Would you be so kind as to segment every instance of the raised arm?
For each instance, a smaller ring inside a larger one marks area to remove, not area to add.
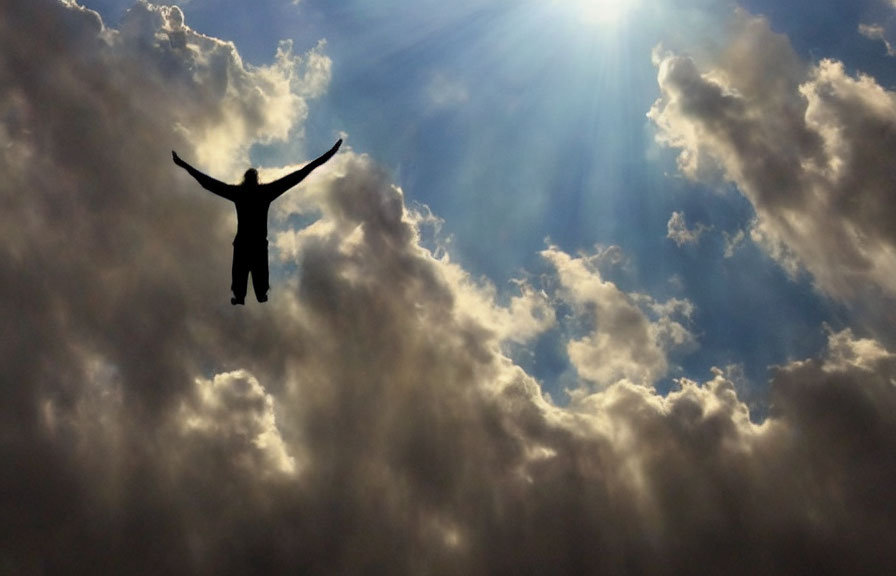
[[[215,179],[199,171],[178,156],[175,151],[171,151],[174,163],[187,171],[190,175],[194,177],[201,186],[207,190],[215,194],[230,200],[234,199],[233,195],[231,191],[231,186]]]
[[[266,185],[271,192],[271,200],[275,199],[299,183],[315,169],[328,161],[338,150],[343,140],[339,139],[332,148],[319,157],[309,163],[302,168]]]

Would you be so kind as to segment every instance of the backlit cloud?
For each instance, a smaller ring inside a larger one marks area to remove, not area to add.
[[[661,95],[649,115],[659,129],[658,139],[670,146],[681,149],[678,166],[685,175],[699,180],[720,172],[750,200],[757,214],[750,237],[793,274],[805,268],[824,292],[839,299],[858,299],[876,291],[888,298],[896,297],[896,238],[893,233],[893,181],[892,144],[896,130],[896,96],[867,75],[850,75],[838,61],[826,60],[810,65],[801,62],[785,38],[771,31],[766,21],[740,12],[735,18],[732,42],[716,61],[701,65],[686,56],[668,54],[658,59]]]
[[[696,343],[694,337],[682,323],[691,314],[691,307],[687,302],[659,304],[648,297],[626,294],[611,282],[605,280],[586,257],[573,257],[552,246],[541,254],[556,269],[559,298],[571,306],[574,314],[584,326],[584,334],[568,343],[567,350],[570,360],[582,378],[600,387],[605,387],[622,381],[649,387],[655,385],[668,371],[667,353],[677,347]],[[650,313],[657,318],[652,321]]]

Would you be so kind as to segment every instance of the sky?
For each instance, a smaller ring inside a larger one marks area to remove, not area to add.
[[[0,3],[0,348],[4,364],[0,381],[0,574],[794,574],[882,574],[896,562],[896,96],[896,2],[823,0],[810,6],[762,0],[377,0],[184,0],[175,6],[128,0],[5,0]],[[266,182],[303,165],[343,138],[340,153],[270,207],[271,290],[269,303],[231,307],[229,290],[235,211],[171,163],[171,151],[218,179],[234,182],[252,165]]]

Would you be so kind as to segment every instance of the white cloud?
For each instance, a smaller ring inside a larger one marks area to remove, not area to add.
[[[867,338],[856,339],[850,329],[845,329],[837,334],[829,329],[829,337],[828,342],[829,354],[823,365],[823,371],[833,373],[845,371],[855,368],[870,372],[874,371],[876,366],[882,363],[893,362],[896,357],[875,340]]]
[[[896,297],[896,239],[892,232],[893,166],[887,144],[896,132],[896,96],[867,76],[849,76],[839,62],[825,60],[808,67],[797,58],[786,38],[771,32],[766,21],[739,12],[733,25],[734,37],[713,65],[701,70],[691,58],[668,54],[659,61],[659,83],[663,94],[648,114],[658,127],[660,141],[682,150],[678,166],[687,177],[708,178],[707,166],[717,166],[753,204],[757,217],[750,237],[792,273],[805,268],[824,292],[839,299],[860,299],[876,289],[888,298]]]
[[[896,50],[889,40],[889,35],[886,28],[880,24],[859,24],[859,33],[872,40],[879,40],[884,43],[888,55],[892,56],[896,55]]]
[[[874,40],[878,40],[883,43],[889,56],[896,56],[896,46],[894,46],[896,27],[896,13],[891,13],[880,21],[868,23],[861,23],[858,28],[859,33],[868,38]],[[896,3],[892,0],[887,0],[887,2],[892,8],[896,9]]]
[[[667,225],[667,237],[675,242],[677,246],[691,245],[695,245],[699,242],[701,235],[709,229],[706,226],[698,223],[693,229],[688,229],[684,213],[676,211],[672,213]]]
[[[725,243],[724,258],[732,258],[737,250],[746,238],[746,234],[743,229],[739,229],[732,234],[724,230],[723,234],[725,239]]]
[[[582,378],[599,387],[605,387],[623,381],[650,387],[666,374],[668,369],[667,352],[679,347],[691,347],[696,343],[693,335],[675,318],[686,319],[692,312],[691,303],[675,300],[661,304],[646,296],[626,294],[611,282],[604,280],[588,257],[573,257],[551,246],[541,254],[556,269],[558,285],[558,298],[571,305],[577,318],[584,323],[586,334],[568,343],[567,350],[570,360]]]
[[[181,406],[180,417],[184,436],[202,435],[207,444],[219,444],[237,466],[244,467],[246,471],[254,474],[279,473],[291,474],[297,471],[295,458],[289,454],[277,426],[273,398],[253,376],[244,371],[216,375],[212,380],[197,379],[195,395]],[[203,450],[210,450],[209,445],[204,443]]]

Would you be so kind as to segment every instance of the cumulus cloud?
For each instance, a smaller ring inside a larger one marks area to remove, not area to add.
[[[672,562],[657,572],[688,573],[695,566],[715,565],[736,573],[781,572],[806,569],[845,573],[853,569],[874,573],[894,538],[887,517],[892,511],[887,483],[895,471],[887,452],[893,445],[893,356],[874,345],[854,339],[850,332],[832,333],[825,358],[791,363],[778,369],[772,382],[774,414],[762,424],[751,423],[747,407],[737,398],[734,385],[722,370],[714,370],[712,379],[701,384],[681,378],[679,390],[661,398],[640,387],[622,384],[580,400],[571,408],[580,430],[604,431],[594,436],[611,439],[605,447],[612,455],[593,467],[605,474],[612,467],[614,479],[631,491],[625,498],[640,536],[652,543],[641,552],[666,557]],[[855,351],[845,362],[840,360],[843,347]],[[867,557],[852,555],[860,546]],[[710,552],[707,539],[720,547]],[[618,528],[625,530],[632,525],[624,521]]]
[[[235,464],[245,467],[250,473],[262,473],[269,471],[292,473],[296,471],[296,459],[288,453],[276,423],[273,398],[253,376],[243,370],[217,375],[211,380],[197,378],[194,396],[182,405],[180,417],[184,437],[203,436],[203,449],[208,450],[206,443],[219,443],[223,452],[228,453]]]
[[[718,173],[734,183],[752,203],[757,215],[750,237],[793,274],[806,269],[822,291],[838,299],[852,300],[876,292],[888,298],[896,297],[896,238],[893,233],[893,169],[891,146],[896,128],[896,96],[868,76],[848,74],[840,62],[826,59],[808,66],[797,57],[786,38],[772,32],[764,19],[737,12],[728,48],[713,62],[700,64],[686,56],[667,54],[657,58],[662,95],[648,115],[657,124],[659,141],[681,150],[678,168],[690,178],[707,179]]]
[[[896,480],[896,355],[874,340],[832,330],[825,356],[787,364],[774,372],[772,415],[760,425],[752,421],[728,374],[717,369],[705,383],[680,378],[677,391],[660,397],[651,384],[667,370],[666,353],[687,339],[688,302],[624,293],[599,275],[588,256],[572,256],[552,246],[543,253],[554,274],[550,293],[521,282],[517,297],[501,304],[494,289],[420,246],[422,215],[407,207],[402,192],[369,157],[346,150],[285,198],[274,238],[279,259],[295,268],[266,305],[235,310],[226,302],[230,208],[203,194],[170,163],[170,147],[196,153],[228,129],[246,139],[212,162],[217,167],[237,166],[250,143],[278,136],[261,102],[304,96],[292,77],[276,76],[291,96],[266,96],[272,79],[242,65],[233,46],[193,33],[174,9],[139,3],[117,31],[74,3],[29,0],[0,7],[0,164],[6,176],[0,184],[3,385],[0,389],[0,511],[0,572],[19,574],[141,574],[401,573],[464,574],[569,573],[621,574],[873,572],[896,561],[892,523]],[[503,341],[528,342],[556,323],[558,300],[581,319],[582,337],[571,342],[570,354],[591,384],[562,409],[544,400],[537,382],[502,354]],[[289,228],[295,214],[316,215],[316,223],[297,231]],[[283,123],[301,122],[303,110],[283,106]]]
[[[557,272],[557,296],[572,307],[576,318],[582,322],[585,334],[568,342],[567,350],[570,360],[582,378],[602,388],[622,381],[650,387],[657,383],[668,371],[668,352],[676,348],[695,344],[695,338],[683,324],[691,315],[693,308],[687,301],[672,301],[662,304],[645,295],[627,294],[601,276],[600,272],[588,257],[573,257],[553,246],[541,253]]]

